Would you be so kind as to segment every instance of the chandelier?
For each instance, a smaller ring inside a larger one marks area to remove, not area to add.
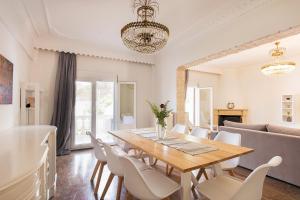
[[[285,61],[283,59],[286,49],[282,47],[279,47],[280,42],[276,42],[275,45],[276,46],[275,48],[270,50],[270,53],[272,57],[274,60],[271,64],[267,64],[261,67],[261,72],[266,75],[281,74],[283,74],[291,72],[296,68],[296,64],[295,62]]]
[[[133,50],[141,53],[150,54],[155,52],[161,49],[166,45],[169,35],[169,29],[165,25],[158,23],[154,21],[157,13],[158,13],[159,7],[157,0],[135,0],[133,8],[137,15],[137,22],[132,22],[124,26],[121,30],[121,37],[126,47]]]

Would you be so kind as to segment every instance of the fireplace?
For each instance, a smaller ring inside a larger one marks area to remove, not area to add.
[[[247,110],[245,109],[215,109],[214,112],[214,125],[217,126],[223,126],[225,120],[236,122],[247,123]]]
[[[224,122],[225,120],[235,122],[240,122],[241,124],[242,120],[242,117],[239,115],[219,115],[218,126],[224,126]]]

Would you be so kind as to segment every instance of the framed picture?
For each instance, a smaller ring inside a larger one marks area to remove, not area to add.
[[[13,65],[11,62],[1,55],[0,56],[0,104],[12,104],[13,88]]]

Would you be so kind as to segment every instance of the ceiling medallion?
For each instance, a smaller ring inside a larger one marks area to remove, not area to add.
[[[133,7],[137,15],[137,22],[132,22],[124,26],[121,30],[121,37],[126,47],[133,50],[141,53],[150,54],[160,50],[166,45],[169,35],[169,29],[165,25],[158,23],[154,21],[157,13],[158,13],[159,7],[157,0],[135,0]]]
[[[286,49],[282,47],[279,47],[280,42],[276,42],[275,44],[276,46],[275,48],[270,50],[270,53],[272,57],[274,60],[271,64],[267,64],[261,67],[261,72],[266,75],[281,74],[283,74],[291,72],[296,68],[296,63],[294,62],[289,61],[285,61],[284,62],[283,57],[286,51]]]

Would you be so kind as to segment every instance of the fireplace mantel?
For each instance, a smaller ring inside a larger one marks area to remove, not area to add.
[[[214,109],[214,125],[218,126],[219,124],[219,117],[222,116],[240,116],[241,118],[241,122],[243,123],[247,123],[247,114],[248,110],[246,109]]]

